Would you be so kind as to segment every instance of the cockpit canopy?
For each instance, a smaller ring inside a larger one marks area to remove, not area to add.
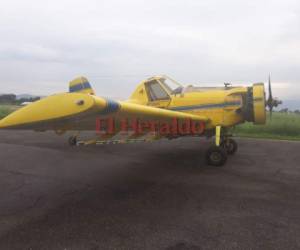
[[[149,78],[145,84],[148,92],[149,99],[151,99],[151,101],[160,100],[165,100],[170,99],[170,95],[176,94],[180,94],[183,90],[183,86],[174,80],[166,76],[159,76],[155,77]]]

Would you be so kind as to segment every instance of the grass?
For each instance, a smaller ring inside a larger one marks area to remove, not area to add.
[[[291,113],[282,113],[274,112],[271,121],[268,113],[268,119],[266,125],[254,125],[251,123],[247,123],[236,126],[233,130],[234,134],[241,137],[260,138],[276,139],[283,140],[300,140],[300,115]]]
[[[0,119],[4,118],[6,116],[14,111],[19,108],[19,106],[13,105],[2,105],[1,103],[0,108]]]

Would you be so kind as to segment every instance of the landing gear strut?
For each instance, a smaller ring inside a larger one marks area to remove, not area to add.
[[[80,131],[77,131],[76,133],[69,137],[68,142],[70,146],[76,146],[78,141],[78,137],[80,133]]]
[[[217,126],[216,129],[216,134],[215,145],[212,146],[207,150],[206,155],[206,160],[209,165],[215,166],[219,167],[224,165],[227,161],[228,155],[232,155],[236,153],[238,147],[236,141],[228,137],[232,136],[225,132],[223,135],[221,132],[221,126]]]
[[[216,132],[215,145],[212,146],[207,150],[206,155],[206,160],[208,164],[208,165],[215,166],[219,167],[224,165],[226,163],[227,159],[227,152],[221,145],[221,126],[216,126]]]

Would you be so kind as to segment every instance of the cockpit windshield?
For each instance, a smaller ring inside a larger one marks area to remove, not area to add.
[[[177,82],[168,77],[164,76],[159,79],[159,80],[169,92],[169,93],[174,94],[178,94],[182,92],[183,88],[183,86]]]

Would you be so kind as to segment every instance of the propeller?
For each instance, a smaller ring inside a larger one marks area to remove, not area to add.
[[[266,105],[269,109],[270,113],[270,117],[272,120],[272,115],[273,109],[274,107],[278,107],[281,103],[282,105],[282,101],[277,98],[273,98],[272,92],[271,79],[270,75],[269,74],[268,83],[269,95],[268,99],[266,103]]]

